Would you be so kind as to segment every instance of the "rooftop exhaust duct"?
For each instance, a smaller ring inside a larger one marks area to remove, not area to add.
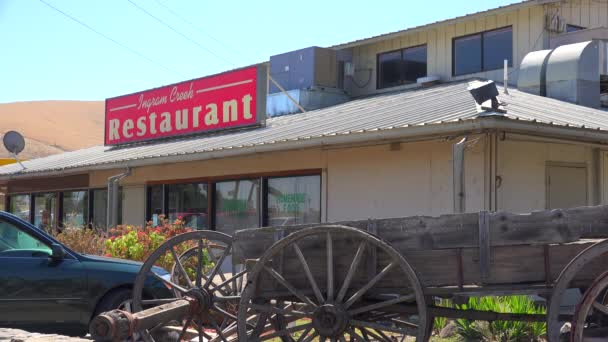
[[[580,43],[563,45],[551,50],[534,51],[527,54],[522,61],[517,84],[519,90],[538,95],[545,96],[585,106],[595,108],[600,107],[600,79],[598,43],[594,40]]]

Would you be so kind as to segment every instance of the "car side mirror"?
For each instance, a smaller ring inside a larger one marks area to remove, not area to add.
[[[51,259],[56,260],[61,260],[65,258],[66,254],[65,250],[64,249],[60,244],[54,243],[51,246],[51,250],[52,254],[51,255]]]

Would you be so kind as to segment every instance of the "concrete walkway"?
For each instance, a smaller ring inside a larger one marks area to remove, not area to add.
[[[52,342],[56,341],[65,342],[91,342],[91,340],[82,338],[71,337],[53,334],[48,334],[32,333],[21,330],[16,329],[0,328],[0,342]]]

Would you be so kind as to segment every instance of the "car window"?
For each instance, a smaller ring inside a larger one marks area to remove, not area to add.
[[[41,252],[42,254],[51,255],[52,253],[50,247],[33,236],[28,233],[23,231],[13,224],[11,223],[0,220],[0,257],[9,255],[16,256],[19,251],[32,251]],[[32,256],[41,255],[38,253],[30,253],[24,255],[34,255]]]

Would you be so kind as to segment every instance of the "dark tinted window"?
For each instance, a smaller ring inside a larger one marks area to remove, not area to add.
[[[425,45],[379,54],[378,57],[378,88],[383,88],[416,82],[418,78],[426,76],[427,72],[427,47]]]
[[[148,187],[148,219],[153,222],[154,227],[159,224],[158,216],[164,214],[163,199],[163,185],[153,185]]]
[[[454,68],[454,75],[460,75],[478,72],[482,70],[482,55],[481,57],[482,50],[481,46],[482,42],[481,34],[458,38],[454,39],[454,62],[453,60]]]
[[[88,191],[69,191],[63,193],[63,218],[62,222],[64,227],[71,228],[80,228],[85,226],[88,222]]]
[[[508,65],[512,67],[513,43],[512,28],[508,27],[463,37],[454,38],[453,43],[453,76],[469,74],[484,71],[499,69],[503,67],[505,58],[508,62]]]
[[[259,227],[259,219],[260,209],[259,204],[260,184],[259,179],[244,179],[240,180],[221,182],[216,183],[215,196],[215,211],[216,229],[221,232],[232,235],[236,230],[255,227]]]
[[[105,229],[107,224],[107,209],[108,195],[107,189],[96,189],[92,191],[93,208],[92,217],[92,223],[94,228],[101,228]],[[117,224],[122,224],[122,198],[123,194],[122,191],[122,187],[119,187],[118,194],[118,203]]]
[[[56,226],[56,219],[57,197],[55,193],[48,193],[44,194],[34,194],[34,225],[44,230],[48,231]]]
[[[15,215],[27,222],[30,222],[30,195],[24,194],[26,195],[14,195],[10,196],[10,212]]]
[[[179,219],[184,221],[185,226],[197,229],[208,229],[208,208],[207,183],[194,183],[192,184],[184,184],[166,185],[168,204],[168,219],[172,221]]]
[[[505,59],[509,61],[509,66],[512,66],[512,30],[511,27],[487,32],[483,34],[483,40],[484,55],[483,53],[484,70],[491,70],[503,68]]]
[[[401,84],[401,51],[396,51],[379,55],[379,87],[381,88],[395,86]]]
[[[427,76],[427,50],[426,46],[421,46],[403,50],[403,77],[404,81],[416,82],[418,78]]]

